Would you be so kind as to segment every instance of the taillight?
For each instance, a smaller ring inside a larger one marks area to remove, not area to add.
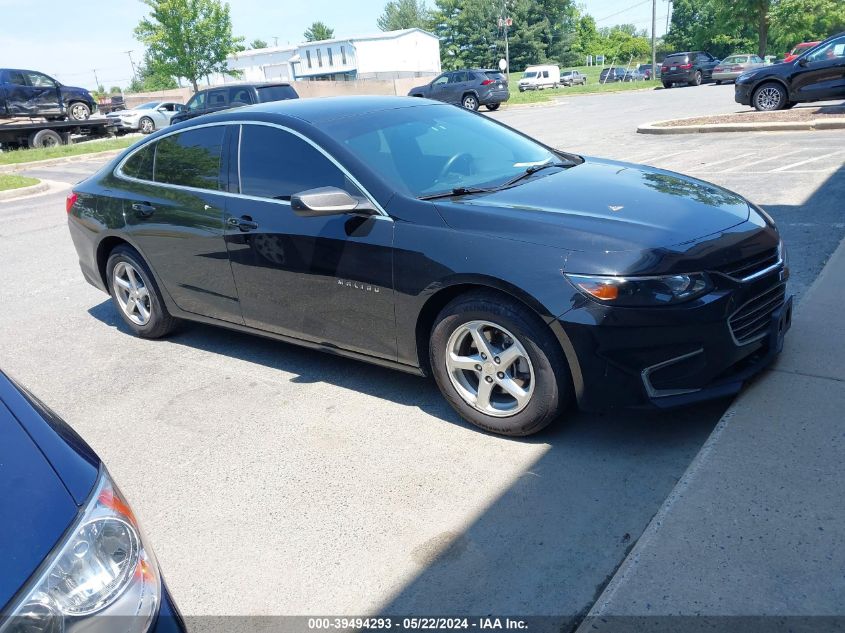
[[[661,67],[661,71],[664,72],[668,70],[668,66],[665,66],[665,65]]]
[[[485,79],[487,80],[482,81],[481,85],[484,86],[495,83],[494,80],[490,79]]]
[[[76,192],[71,191],[68,195],[66,199],[66,212],[69,214],[74,205],[77,201],[79,196]]]
[[[680,69],[685,70],[692,68],[692,64],[688,63],[689,64],[684,64],[679,66]]]

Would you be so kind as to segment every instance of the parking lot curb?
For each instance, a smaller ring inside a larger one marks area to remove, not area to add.
[[[49,182],[41,181],[34,185],[1,191],[0,192],[0,201],[18,198],[42,192],[48,190],[50,186]]]
[[[35,167],[45,167],[89,160],[99,158],[108,158],[116,156],[125,150],[121,149],[119,150],[108,150],[104,151],[50,159],[46,159],[39,161],[33,161],[4,165],[0,165],[0,173],[8,173],[26,170]]]
[[[752,123],[725,123],[669,126],[665,124],[676,120],[658,121],[642,124],[637,129],[637,133],[658,135],[681,134],[739,132],[778,131],[802,131],[825,130],[845,129],[845,119],[837,120],[814,119],[809,121],[779,121]]]

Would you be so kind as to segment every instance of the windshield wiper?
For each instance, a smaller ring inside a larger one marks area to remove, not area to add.
[[[419,200],[431,200],[466,195],[480,193],[486,193],[492,191],[491,189],[480,188],[476,187],[458,187],[445,192],[436,193],[418,197]]]
[[[500,185],[496,186],[494,190],[499,190],[507,188],[514,185],[524,179],[542,170],[554,167],[561,168],[568,168],[574,166],[574,163],[568,162],[550,162],[541,164],[529,166],[525,171],[513,178]]]

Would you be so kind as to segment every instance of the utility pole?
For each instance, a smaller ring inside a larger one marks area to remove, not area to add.
[[[670,18],[672,6],[672,1],[674,0],[667,0],[667,4],[666,25],[666,31],[668,34]]]
[[[656,10],[657,0],[652,0],[652,21],[651,44],[652,54],[650,79],[656,79]]]
[[[132,71],[133,79],[134,82],[137,83],[137,76],[135,67],[134,63],[132,59],[132,50],[129,50],[124,52],[128,55]]]
[[[273,36],[274,42],[274,47],[278,47],[278,36]]]
[[[99,82],[96,69],[92,69],[95,79],[95,84],[96,90],[99,90],[100,83]]]

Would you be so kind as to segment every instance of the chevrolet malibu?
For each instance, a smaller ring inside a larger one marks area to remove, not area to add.
[[[68,198],[69,227],[85,279],[110,295],[127,328],[142,338],[165,337],[181,320],[198,321],[262,335],[419,374],[433,376],[445,399],[467,420],[488,431],[510,435],[532,434],[562,415],[573,402],[586,409],[622,406],[675,406],[733,394],[780,351],[791,313],[785,248],[772,218],[741,196],[708,183],[666,171],[559,151],[479,114],[422,99],[357,97],[268,103],[197,119],[149,136],[75,188]]]
[[[0,372],[0,555],[0,632],[5,633],[80,633],[115,630],[130,633],[179,633],[185,630],[183,621],[165,586],[152,551],[144,539],[132,511],[95,453],[70,427],[34,397]]]

